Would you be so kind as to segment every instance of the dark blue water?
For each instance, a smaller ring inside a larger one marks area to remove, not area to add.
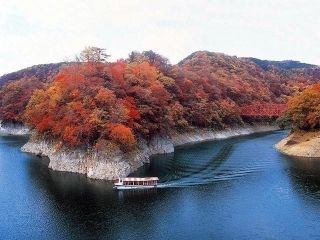
[[[273,145],[285,136],[286,132],[280,131],[194,145],[176,149],[174,154],[155,157],[151,164],[139,170],[133,175],[155,175],[161,178],[161,188],[149,191],[130,191],[118,192],[113,190],[110,183],[89,180],[82,176],[51,171],[46,166],[47,162],[31,155],[20,152],[19,148],[27,139],[19,137],[0,137],[0,239],[320,239],[320,162],[306,159],[293,159],[283,156],[274,149]]]

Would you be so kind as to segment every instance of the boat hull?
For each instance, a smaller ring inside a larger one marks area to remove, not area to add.
[[[149,189],[158,187],[156,185],[146,186],[138,185],[140,186],[130,185],[124,185],[120,186],[114,186],[115,189],[119,190],[123,190],[138,189]]]

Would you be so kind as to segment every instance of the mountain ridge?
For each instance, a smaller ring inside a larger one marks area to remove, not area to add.
[[[181,60],[176,64],[171,65],[180,65],[184,63],[196,55],[200,53],[205,53],[211,55],[217,55],[215,56],[234,58],[240,60],[248,60],[254,63],[260,67],[265,70],[269,70],[274,67],[279,69],[288,70],[306,68],[310,69],[311,68],[320,68],[320,66],[313,64],[301,62],[297,60],[271,60],[261,59],[253,57],[239,57],[234,55],[230,55],[220,52],[212,52],[204,50],[199,50],[201,51],[196,51],[190,54],[186,57]],[[58,71],[61,67],[65,65],[71,64],[74,62],[55,62],[57,63],[36,64],[19,70],[6,73],[0,76],[0,86],[4,84],[9,81],[24,77],[28,77],[32,75],[43,76],[50,71]]]

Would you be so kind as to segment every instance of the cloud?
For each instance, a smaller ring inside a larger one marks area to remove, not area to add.
[[[317,47],[320,37],[317,29],[320,23],[317,10],[320,6],[317,0],[303,1],[297,0],[285,1],[268,0],[264,1],[246,0],[177,0],[173,1],[159,0],[124,0],[120,1],[102,0],[58,0],[54,1],[32,0],[16,0],[0,1],[0,74],[36,64],[61,61],[68,57],[72,57],[87,45],[104,46],[114,59],[126,57],[131,50],[145,50],[152,49],[168,57],[174,64],[192,52],[198,50],[206,50],[224,52],[228,54],[242,56],[252,56],[267,59],[296,59],[313,63],[320,64],[320,51]]]

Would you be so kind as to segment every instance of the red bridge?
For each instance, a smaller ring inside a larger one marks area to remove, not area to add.
[[[264,103],[260,103],[256,104],[244,105],[240,107],[240,112],[241,116],[246,117],[280,117],[284,112],[286,108],[286,104],[282,104]]]

